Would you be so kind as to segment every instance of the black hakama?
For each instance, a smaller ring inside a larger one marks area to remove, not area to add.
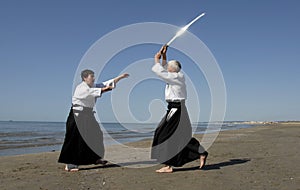
[[[189,162],[199,159],[201,154],[205,154],[205,150],[196,139],[192,137],[192,130],[191,125],[186,107],[184,101],[182,102],[169,102],[167,112],[159,124],[155,132],[152,146],[151,157],[153,159],[155,159],[160,163],[171,166],[179,167]]]
[[[65,138],[59,158],[58,162],[68,164],[80,165],[84,165],[95,164],[98,159],[103,158],[104,154],[103,134],[98,123],[95,118],[92,109],[86,108],[82,111],[76,111],[71,108],[67,121],[66,126],[66,131]],[[73,113],[78,113],[78,116],[77,116]]]

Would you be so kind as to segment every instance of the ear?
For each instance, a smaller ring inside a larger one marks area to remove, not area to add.
[[[83,77],[83,81],[87,81],[87,78],[89,77],[85,77],[84,79]]]

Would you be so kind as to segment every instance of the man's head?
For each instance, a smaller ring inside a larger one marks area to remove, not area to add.
[[[168,62],[168,67],[167,68],[168,72],[179,72],[181,69],[181,65],[179,61],[175,60],[172,60]]]
[[[87,70],[83,70],[81,73],[81,75],[82,81],[86,82],[91,88],[94,84],[95,80],[94,72],[91,70],[85,69]]]

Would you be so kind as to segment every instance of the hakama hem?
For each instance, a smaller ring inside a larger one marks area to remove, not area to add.
[[[103,136],[98,123],[95,118],[92,112],[90,112],[79,114],[78,118],[74,119],[76,117],[73,112],[73,109],[71,108],[67,121],[66,126],[66,131],[65,138],[60,155],[58,161],[60,163],[79,165],[86,165],[95,164],[97,160],[102,158],[104,154]],[[101,142],[98,147],[100,155],[96,154],[88,145],[82,136],[78,127],[76,123],[83,119],[81,118],[84,117],[84,123],[87,130],[97,131],[98,134],[100,134],[98,141]]]
[[[168,110],[166,114],[161,121],[155,131],[152,145],[151,156],[152,159],[156,159],[159,163],[171,166],[178,167],[182,166],[187,163],[195,160],[200,158],[201,153],[199,153],[199,150],[205,150],[200,144],[198,140],[192,137],[192,133],[191,126],[189,118],[184,102],[174,103],[170,102],[168,106]],[[173,108],[177,109],[175,113],[171,113],[172,115],[170,118],[170,113]]]

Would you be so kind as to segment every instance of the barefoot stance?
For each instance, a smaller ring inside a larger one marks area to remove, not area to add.
[[[158,173],[172,173],[173,171],[172,167],[168,166],[166,166],[158,170],[155,171]]]
[[[68,163],[65,167],[65,171],[72,172],[78,172],[79,170],[78,166],[76,165],[71,165],[73,164],[68,165]]]
[[[206,161],[208,154],[203,154],[205,155],[201,155],[200,158],[200,164],[199,168],[201,169],[205,166],[206,162]]]

